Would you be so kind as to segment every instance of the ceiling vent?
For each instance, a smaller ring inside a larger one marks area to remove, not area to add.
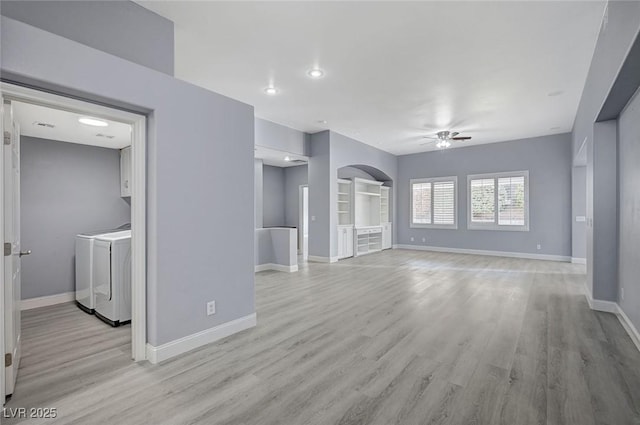
[[[101,137],[109,139],[114,139],[115,136],[111,135],[107,135],[102,133],[98,133],[97,135],[96,133],[96,137]]]
[[[32,123],[34,124],[32,125],[36,126],[48,128],[55,128],[55,125],[50,123],[36,121]]]

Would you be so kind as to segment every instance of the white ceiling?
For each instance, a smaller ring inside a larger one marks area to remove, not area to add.
[[[605,1],[500,2],[198,2],[138,1],[144,6],[175,22],[176,46],[176,77],[253,105],[257,116],[307,132],[315,132],[328,128],[395,154],[404,154],[435,149],[434,142],[423,146],[421,136],[441,130],[457,131],[474,140],[453,144],[458,146],[502,141],[571,131],[605,8]],[[327,71],[324,79],[310,80],[305,72],[316,65]],[[262,90],[272,83],[281,91],[277,96],[267,96]]]
[[[97,127],[81,124],[78,119],[87,115],[79,114],[42,106],[18,102],[12,102],[14,120],[20,124],[20,135],[40,138],[87,145],[118,149],[131,145],[131,129],[130,125],[99,118],[109,124],[105,127]],[[54,128],[37,125],[36,123],[53,124]]]
[[[282,168],[303,165],[308,162],[309,158],[305,156],[298,155],[261,146],[256,145],[254,149],[254,157],[257,159],[262,159],[263,164]]]

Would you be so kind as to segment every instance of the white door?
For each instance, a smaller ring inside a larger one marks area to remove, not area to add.
[[[4,216],[3,220],[4,238],[4,339],[5,359],[5,396],[13,393],[17,376],[21,351],[21,326],[20,319],[21,256],[31,252],[21,252],[20,237],[20,137],[18,125],[14,124],[11,103],[3,99],[2,119],[3,123],[3,190]]]

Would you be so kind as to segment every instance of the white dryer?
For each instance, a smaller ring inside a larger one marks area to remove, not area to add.
[[[111,233],[118,232],[123,230],[130,229],[130,225],[126,224],[117,229],[105,230],[84,233],[76,235],[75,244],[75,291],[76,303],[80,309],[90,314],[94,314],[95,304],[93,285],[93,251],[94,241],[96,237]]]
[[[95,297],[95,315],[112,326],[117,326],[131,322],[131,230],[97,236],[94,240],[93,255],[93,277]]]

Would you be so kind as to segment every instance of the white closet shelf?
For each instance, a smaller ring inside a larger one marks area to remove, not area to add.
[[[368,192],[360,191],[356,191],[356,194],[358,194],[370,196],[381,196],[380,193]]]
[[[349,193],[345,192],[338,192],[339,195],[349,195]]]

